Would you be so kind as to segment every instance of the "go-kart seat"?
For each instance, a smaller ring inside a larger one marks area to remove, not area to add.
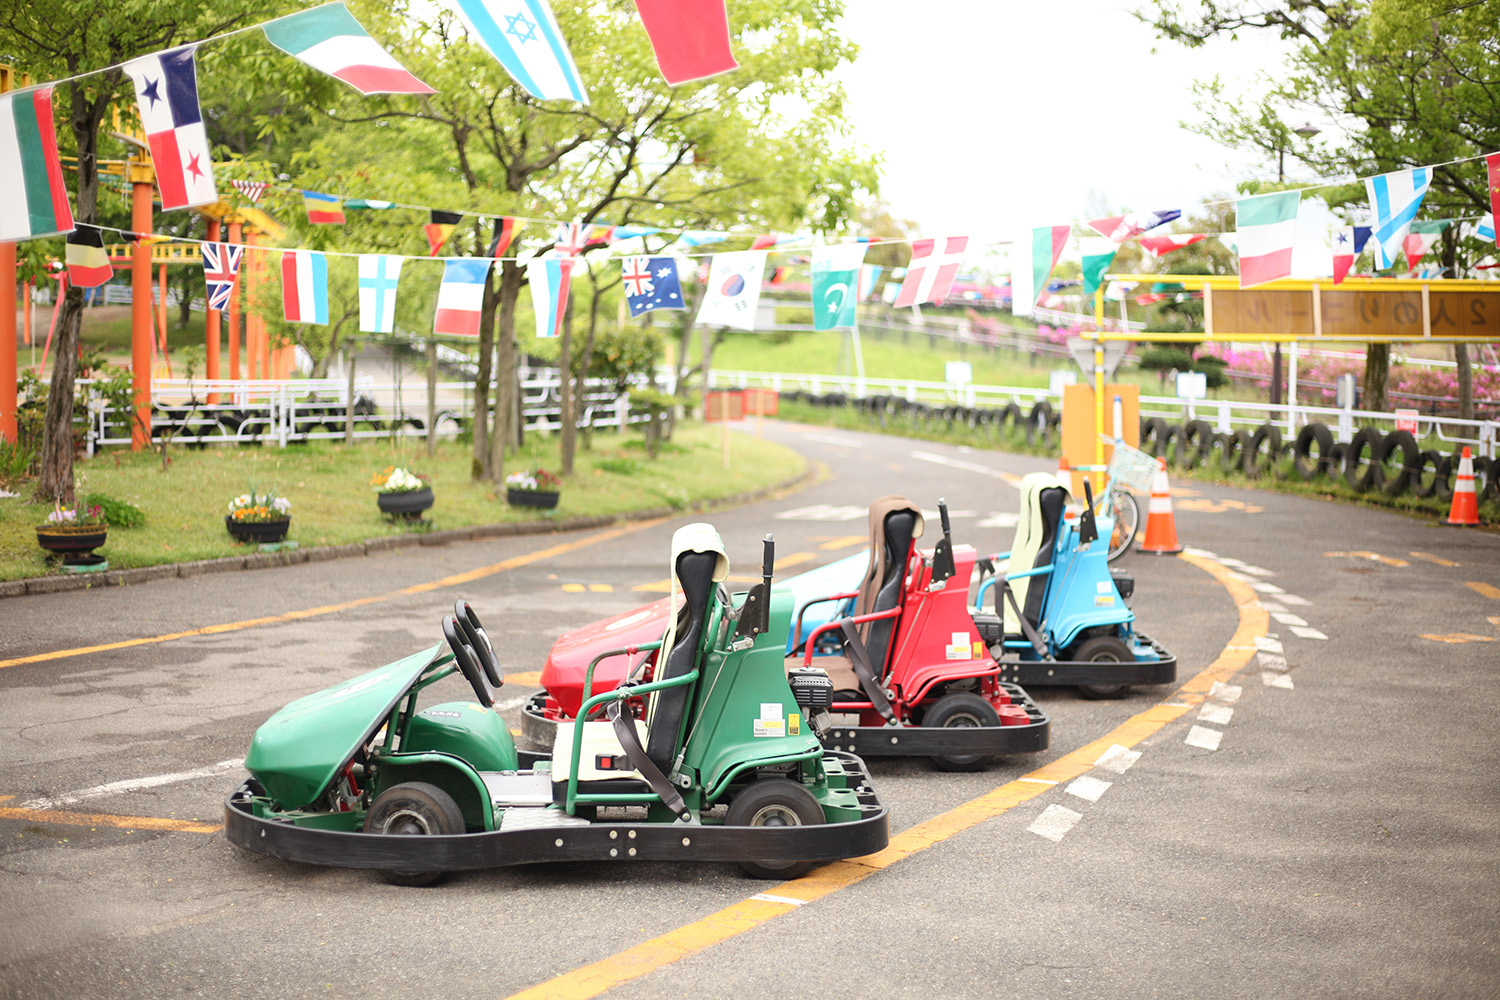
[[[694,669],[710,599],[715,588],[715,574],[721,557],[718,552],[685,551],[676,558],[676,575],[682,586],[685,602],[678,615],[672,644],[655,676],[655,680],[666,680],[681,676]],[[689,693],[687,685],[656,691],[648,700],[646,720],[648,732],[645,748],[648,756],[663,770],[670,768],[676,753]]]
[[[1006,567],[1015,573],[1046,568],[1052,564],[1056,539],[1069,496],[1068,486],[1058,477],[1047,473],[1032,473],[1023,478],[1020,489],[1021,495],[1020,517]],[[1019,576],[1008,574],[999,577],[994,587],[995,615],[978,613],[973,617],[982,637],[991,644],[1001,635],[1008,638],[1020,636],[1027,632],[1036,633],[1042,620],[1049,580],[1045,574]]]

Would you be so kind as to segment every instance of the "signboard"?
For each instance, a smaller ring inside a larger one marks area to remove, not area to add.
[[[1435,283],[1408,281],[1402,289],[1379,288],[1325,289],[1315,285],[1305,290],[1259,289],[1246,290],[1213,288],[1206,294],[1205,331],[1209,339],[1240,339],[1274,335],[1286,339],[1321,339],[1366,342],[1378,341],[1463,340],[1500,341],[1500,292],[1475,288],[1443,289]]]
[[[742,413],[747,416],[776,416],[779,408],[779,394],[776,390],[768,388],[754,388],[748,387],[740,391],[743,402]]]
[[[710,390],[704,394],[704,422],[739,421],[744,419],[744,399],[742,390]]]
[[[1394,413],[1395,417],[1395,426],[1398,431],[1406,431],[1415,435],[1418,431],[1418,423],[1419,411],[1415,409],[1396,409]]]
[[[950,384],[966,385],[972,383],[972,364],[966,361],[946,361],[945,366],[945,380]]]
[[[1071,355],[1089,381],[1094,378],[1094,341],[1087,338],[1076,337],[1069,338],[1066,345]],[[1104,371],[1106,379],[1112,378],[1125,354],[1126,343],[1121,340],[1107,340],[1104,344]],[[1125,339],[1137,339],[1138,335],[1131,335]]]
[[[1207,399],[1207,375],[1202,372],[1178,372],[1176,378],[1176,392],[1178,397],[1182,399]]]
[[[1062,393],[1065,386],[1077,384],[1077,374],[1069,369],[1054,369],[1049,372],[1049,392],[1056,394]]]

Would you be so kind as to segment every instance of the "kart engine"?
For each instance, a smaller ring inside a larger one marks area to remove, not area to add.
[[[788,670],[787,679],[797,704],[803,711],[813,732],[821,739],[833,722],[829,711],[832,704],[834,687],[825,670],[817,667],[799,667]]]

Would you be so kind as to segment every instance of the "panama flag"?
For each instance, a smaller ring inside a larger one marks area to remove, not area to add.
[[[754,329],[757,310],[768,251],[744,251],[720,253],[713,256],[704,296],[697,317],[698,324],[730,327],[749,331]]]
[[[1374,215],[1374,237],[1377,241],[1375,252],[1377,269],[1388,269],[1395,266],[1395,258],[1431,184],[1431,168],[1422,167],[1380,175],[1365,180],[1367,192]]]
[[[1334,233],[1332,248],[1333,276],[1333,284],[1337,285],[1343,282],[1360,251],[1355,232],[1355,227],[1347,226],[1337,228]]]
[[[1047,280],[1056,264],[1071,232],[1071,225],[1054,226],[1034,228],[1032,236],[1032,253],[1033,303],[1040,300],[1046,292]]]
[[[328,284],[326,255],[320,252],[303,250],[283,251],[281,262],[284,319],[289,323],[328,324]]]
[[[559,30],[548,0],[450,0],[481,44],[500,62],[517,83],[533,97],[543,99],[568,99],[587,104],[588,99],[570,52]]]
[[[1431,221],[1413,221],[1408,235],[1404,238],[1402,246],[1408,262],[1408,267],[1415,272],[1421,260],[1432,248],[1452,220],[1433,220]]]
[[[65,256],[69,283],[80,288],[96,287],[105,284],[113,275],[113,270],[99,230],[92,226],[80,225],[67,235],[65,246]]]
[[[486,258],[449,258],[444,260],[445,268],[438,294],[433,333],[477,338],[480,332],[480,316],[484,291],[492,261]]]
[[[52,88],[43,87],[14,94],[0,95],[0,177],[6,178],[7,194],[0,198],[0,242],[12,242],[69,231],[74,224],[56,145],[51,102]]]
[[[193,48],[184,47],[130,61],[122,68],[134,83],[140,118],[148,140],[164,211],[210,204],[218,201],[207,137],[200,113]]]
[[[363,254],[358,257],[359,331],[374,333],[392,333],[394,329],[394,314],[398,281],[404,258],[398,255]]]
[[[812,297],[814,316],[814,329],[820,331],[857,326],[858,276],[868,245],[857,243],[814,247],[811,266]],[[907,276],[908,282],[916,270],[909,270]],[[908,287],[903,283],[902,292]]]
[[[1161,210],[1155,212],[1133,213],[1122,216],[1092,220],[1087,224],[1101,235],[1119,244],[1133,237],[1181,217],[1181,210]]]
[[[623,282],[631,317],[638,317],[649,310],[685,310],[686,306],[682,295],[676,261],[669,257],[627,257],[622,260]]]
[[[309,222],[313,224],[344,224],[346,220],[340,199],[333,195],[303,190],[304,205]]]
[[[1110,238],[1085,237],[1080,240],[1082,260],[1083,295],[1086,304],[1092,300],[1103,281],[1103,277],[1119,248],[1119,243]]]
[[[223,311],[230,307],[236,277],[243,251],[243,246],[222,243],[206,242],[200,245],[208,300],[208,308]]]
[[[436,92],[406,70],[377,42],[367,33],[343,3],[327,4],[271,21],[262,27],[271,44],[315,69],[341,80],[365,95],[388,93],[430,94]]]
[[[919,239],[913,242],[909,267],[894,305],[899,308],[927,302],[941,303],[946,297],[961,267],[968,240],[965,236],[940,239]]]
[[[556,256],[531,260],[527,266],[528,279],[532,294],[533,309],[536,325],[536,337],[557,337],[561,330],[568,303],[572,270],[576,262],[571,256]]]
[[[1170,234],[1161,236],[1141,237],[1139,241],[1140,246],[1155,260],[1164,254],[1172,252],[1206,239],[1206,234]]]
[[[1249,288],[1290,276],[1300,191],[1285,191],[1239,199],[1237,203],[1237,239],[1241,288]]]
[[[662,76],[671,85],[702,79],[738,68],[730,48],[730,32],[724,0],[634,0],[646,29]]]

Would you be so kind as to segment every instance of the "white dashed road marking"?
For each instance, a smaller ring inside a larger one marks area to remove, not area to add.
[[[1028,828],[1029,832],[1037,834],[1058,843],[1068,831],[1082,818],[1082,814],[1056,804],[1048,806]]]
[[[1198,717],[1200,721],[1221,725],[1227,725],[1232,719],[1234,709],[1224,705],[1205,703],[1202,707]]]
[[[50,810],[89,799],[134,792],[200,778],[216,776],[227,770],[243,767],[244,758],[237,758],[194,770],[118,781],[83,789],[55,797],[34,799],[21,804],[20,808],[36,810]]]
[[[1225,684],[1216,680],[1211,687],[1207,697],[1226,705],[1236,703],[1243,691],[1242,686]]]
[[[1081,776],[1070,783],[1065,789],[1067,793],[1090,802],[1097,802],[1104,792],[1110,788],[1113,783],[1088,776]]]
[[[1313,627],[1294,625],[1289,626],[1294,634],[1302,638],[1322,640],[1327,640],[1328,636],[1321,631]]]
[[[1294,685],[1290,675],[1264,671],[1261,675],[1264,686],[1288,689],[1293,689]]]
[[[1114,744],[1096,762],[1096,766],[1117,774],[1123,774],[1141,757],[1141,752],[1128,749],[1122,745]]]
[[[1223,735],[1220,731],[1207,728],[1203,726],[1193,725],[1184,741],[1187,745],[1215,752],[1219,747]]]

